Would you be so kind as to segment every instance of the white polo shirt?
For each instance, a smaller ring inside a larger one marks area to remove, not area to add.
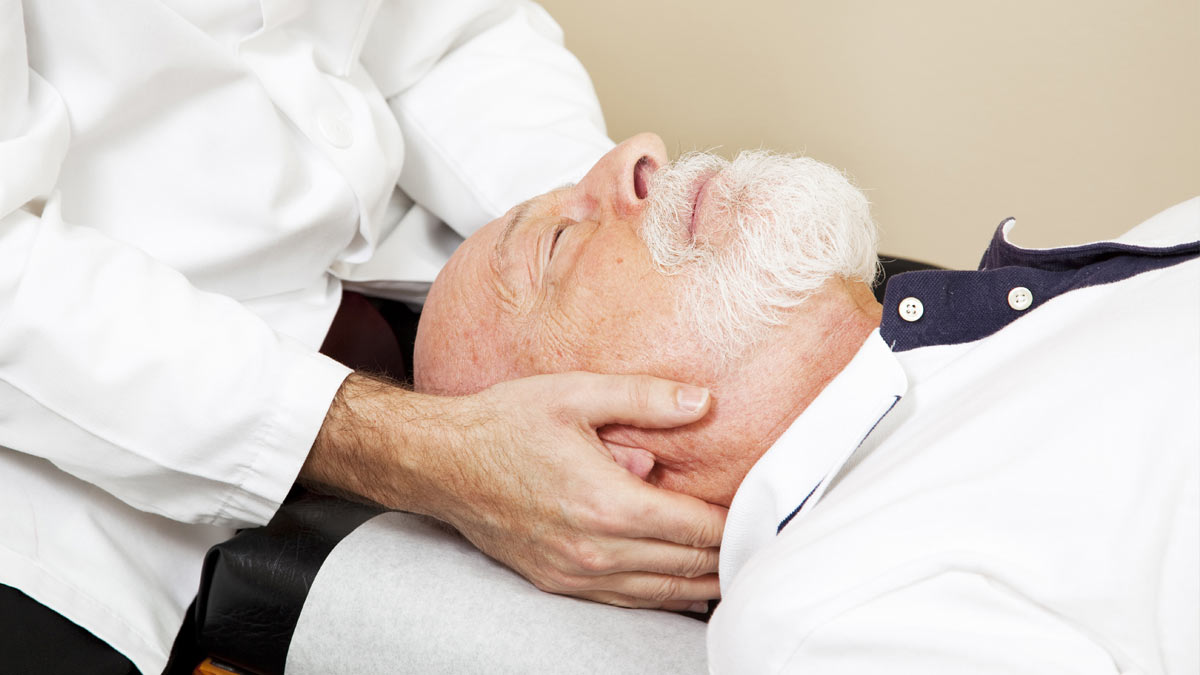
[[[978,272],[925,272],[899,276],[889,282],[882,327],[750,471],[731,505],[721,556],[722,602],[709,625],[708,648],[712,673],[1197,673],[1200,667],[1200,246],[1200,198],[1169,209],[1116,242],[1049,250],[1022,249],[1006,241],[1011,221],[1002,225]]]

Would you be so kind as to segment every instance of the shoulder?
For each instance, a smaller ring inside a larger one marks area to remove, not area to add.
[[[1195,197],[1164,210],[1148,219],[1114,240],[1120,243],[1137,246],[1152,247],[1170,247],[1200,240],[1200,197]]]

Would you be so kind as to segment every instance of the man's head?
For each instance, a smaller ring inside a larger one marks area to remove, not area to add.
[[[599,161],[581,182],[528,201],[482,229],[461,246],[433,285],[423,313],[413,362],[419,390],[449,394],[470,393],[500,381],[534,374],[575,370],[615,373],[645,373],[711,387],[715,406],[705,420],[681,429],[655,433],[617,427],[603,430],[606,443],[647,450],[658,460],[650,480],[719,503],[727,503],[747,469],[840,367],[837,332],[865,309],[868,322],[879,320],[867,287],[875,273],[875,233],[865,199],[838,171],[810,159],[745,152],[731,163],[711,155],[693,154],[669,164],[660,138],[644,133],[621,144]]]

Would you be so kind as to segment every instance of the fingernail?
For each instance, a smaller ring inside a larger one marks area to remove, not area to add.
[[[709,607],[707,602],[697,602],[690,605],[689,611],[695,613],[705,613],[708,611]]]
[[[687,413],[694,413],[701,409],[708,397],[708,389],[697,387],[682,385],[678,387],[676,396],[678,409]]]

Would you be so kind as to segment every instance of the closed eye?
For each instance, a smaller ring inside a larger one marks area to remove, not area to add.
[[[565,223],[557,227],[552,239],[552,243],[550,248],[549,257],[552,260],[559,241],[563,232],[564,232],[567,226]]]

